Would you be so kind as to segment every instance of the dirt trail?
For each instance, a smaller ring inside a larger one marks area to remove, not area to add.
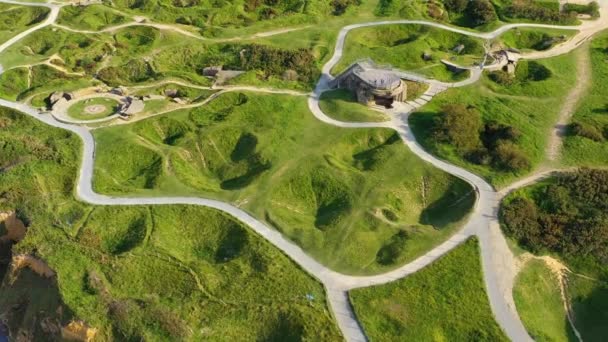
[[[590,86],[591,80],[591,64],[589,46],[587,45],[582,48],[577,50],[576,55],[576,71],[577,77],[575,85],[566,97],[560,112],[557,124],[553,127],[546,150],[546,156],[549,161],[555,161],[559,158],[561,149],[568,124],[577,107],[580,100],[586,93]]]

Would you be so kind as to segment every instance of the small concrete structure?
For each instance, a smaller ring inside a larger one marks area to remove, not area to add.
[[[163,91],[166,97],[168,97],[173,98],[178,96],[178,90],[176,89],[167,89]]]
[[[49,103],[53,106],[58,102],[62,100],[66,102],[75,99],[75,98],[74,94],[66,92],[62,92],[56,91],[51,94],[49,98]]]
[[[462,53],[464,51],[465,47],[465,45],[461,44],[458,45],[453,48],[453,52],[457,53],[458,54]]]
[[[124,87],[123,86],[119,86],[119,87],[112,88],[110,91],[111,94],[113,94],[121,96],[125,96],[128,94],[128,90]]]
[[[355,93],[358,102],[367,105],[379,105],[387,108],[391,108],[394,101],[403,102],[406,98],[407,85],[397,75],[390,70],[379,68],[367,62],[359,62],[352,65],[329,83],[330,88],[345,88]]]
[[[223,66],[219,65],[221,66],[213,66],[205,67],[203,70],[203,76],[211,77],[215,77],[223,68]]]
[[[121,106],[119,112],[121,116],[125,116],[129,117],[135,114],[139,113],[143,111],[145,107],[145,105],[144,101],[134,97],[129,96],[124,99],[124,103]]]
[[[507,50],[501,50],[497,52],[492,56],[499,62],[499,64],[503,65],[502,69],[506,72],[512,75],[514,74],[519,57],[516,52],[511,51]]]

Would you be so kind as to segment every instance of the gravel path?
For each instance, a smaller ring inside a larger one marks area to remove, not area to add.
[[[76,196],[82,201],[97,205],[147,205],[188,204],[204,206],[224,211],[245,224],[285,253],[305,270],[320,280],[327,288],[328,300],[343,334],[348,341],[367,341],[366,336],[354,313],[348,297],[349,289],[382,284],[402,278],[423,268],[461,243],[471,236],[478,236],[480,243],[485,285],[494,315],[506,334],[514,341],[526,341],[531,340],[517,314],[512,297],[512,290],[516,269],[514,259],[500,230],[497,217],[499,202],[502,194],[495,191],[492,186],[476,175],[439,159],[426,152],[417,142],[408,124],[408,115],[415,107],[405,104],[387,112],[394,120],[384,123],[358,123],[337,121],[324,114],[319,107],[319,97],[327,88],[327,83],[332,77],[329,72],[341,58],[345,39],[349,31],[356,28],[392,24],[421,24],[484,39],[493,39],[513,27],[561,28],[580,31],[575,38],[548,51],[535,53],[529,58],[543,58],[571,51],[592,35],[608,26],[608,3],[602,2],[602,19],[575,27],[563,27],[555,25],[529,24],[509,24],[489,33],[478,33],[432,22],[413,20],[381,21],[347,26],[340,31],[333,56],[323,68],[323,74],[314,92],[309,98],[309,107],[314,116],[328,124],[346,128],[379,127],[390,127],[397,131],[406,145],[421,159],[441,169],[470,183],[476,190],[478,199],[468,221],[462,229],[445,242],[414,261],[395,270],[374,276],[351,276],[338,273],[324,266],[309,256],[298,246],[276,231],[235,206],[219,201],[193,197],[166,197],[137,198],[105,196],[95,193],[92,188],[92,180],[95,150],[95,142],[89,130],[83,127],[61,123],[49,115],[43,115],[33,108],[21,103],[0,100],[0,105],[20,111],[52,126],[68,130],[78,135],[83,140],[82,163],[76,187]],[[0,46],[0,53],[32,32],[55,22],[61,6],[43,3],[25,3],[7,0],[0,0],[5,3],[50,7],[51,13],[44,22],[12,38]],[[424,95],[427,101],[435,95],[450,87],[467,85],[476,82],[481,74],[481,70],[472,73],[471,78],[462,82],[451,84],[427,80],[431,86]],[[252,87],[241,87],[236,89],[303,95],[299,92],[263,89]]]

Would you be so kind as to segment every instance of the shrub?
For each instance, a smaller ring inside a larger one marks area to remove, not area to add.
[[[587,14],[595,18],[599,17],[599,5],[595,0],[586,5],[582,4],[566,3],[563,7],[563,11],[566,13]]]
[[[533,194],[532,200],[524,197],[517,197],[502,206],[500,215],[507,235],[515,239],[526,248],[535,251],[546,249],[571,257],[581,256],[593,258],[604,263],[608,256],[608,217],[606,213],[608,206],[608,171],[600,170],[582,169],[574,173],[561,174],[550,184],[540,186]]]
[[[602,133],[595,127],[591,125],[578,122],[570,124],[569,129],[572,135],[579,136],[590,139],[597,142],[601,142],[604,141],[604,137]]]
[[[449,11],[457,13],[463,13],[467,7],[469,0],[443,0],[444,5]]]
[[[442,114],[439,119],[436,126],[436,133],[439,138],[452,144],[461,152],[467,152],[479,146],[479,134],[482,124],[481,117],[478,111],[473,108],[468,108],[461,104],[450,104],[442,107]]]
[[[495,121],[489,121],[484,125],[484,129],[481,135],[481,139],[485,147],[489,149],[495,149],[499,143],[505,141],[511,142],[515,142],[521,137],[521,132],[517,129],[511,126],[504,125],[499,123]]]
[[[498,71],[494,71],[489,74],[489,78],[493,81],[501,85],[511,85],[515,83],[515,77],[514,77],[507,72],[506,72],[502,70],[496,70]]]
[[[503,12],[505,16],[512,18],[528,19],[534,21],[549,22],[567,24],[571,24],[576,22],[576,14],[572,12],[568,12],[560,13],[559,7],[554,7],[544,6],[540,3],[529,0],[517,0],[519,1],[514,1],[508,6],[506,6]]]
[[[466,11],[468,15],[476,26],[483,25],[496,20],[497,16],[494,8],[492,4],[487,0],[469,0]]]
[[[498,167],[510,171],[516,171],[530,168],[530,162],[526,155],[515,145],[509,142],[505,142],[503,143],[499,143],[493,151],[493,163]]]
[[[379,250],[377,253],[376,260],[380,265],[390,265],[395,263],[403,253],[407,243],[408,237],[409,239],[408,233],[404,230],[400,230],[399,232],[392,236],[390,240],[383,246]]]
[[[534,202],[526,198],[518,197],[506,205],[503,205],[500,213],[501,219],[504,224],[504,230],[507,235],[517,240],[523,245],[535,251],[539,246],[540,225],[538,221],[539,217],[538,208]]]

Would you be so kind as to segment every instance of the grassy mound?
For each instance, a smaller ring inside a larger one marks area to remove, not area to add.
[[[334,119],[342,121],[355,122],[369,122],[388,121],[389,119],[385,114],[372,110],[357,102],[355,95],[350,91],[342,89],[324,92],[321,97],[319,105],[323,112]]]
[[[529,50],[547,50],[556,45],[572,37],[578,31],[570,30],[560,30],[528,28],[524,27],[509,30],[499,37],[502,43],[508,47],[519,49],[524,51]]]
[[[417,340],[500,341],[508,340],[494,319],[485,293],[477,241],[473,239],[466,242],[424,269],[401,280],[383,285],[353,290],[350,295],[355,311],[370,339],[381,341],[410,340]]]
[[[79,142],[77,138],[61,130],[50,128],[18,113],[1,109],[0,121],[5,129],[0,132],[1,145],[0,210],[16,210],[29,228],[26,238],[13,247],[15,253],[32,254],[45,260],[57,274],[49,283],[25,269],[11,275],[16,277],[15,284],[6,278],[0,287],[0,314],[7,318],[13,335],[20,328],[37,338],[60,339],[59,331],[44,332],[43,325],[66,323],[73,318],[82,319],[98,330],[96,338],[103,340],[240,340],[262,340],[288,332],[294,340],[317,340],[338,341],[341,337],[326,307],[323,287],[265,241],[231,218],[217,211],[193,206],[137,206],[133,207],[91,206],[73,200],[74,182],[79,166]]]
[[[443,59],[450,60],[458,64],[469,65],[483,57],[484,52],[482,41],[471,37],[422,25],[387,25],[374,27],[357,29],[349,32],[345,44],[343,56],[339,63],[333,68],[332,73],[336,74],[342,71],[355,61],[368,58],[379,64],[388,64],[403,70],[409,70],[441,80],[452,81],[455,76],[439,61]],[[460,45],[464,46],[462,50],[458,53],[453,50]],[[428,55],[425,59],[424,53]]]
[[[531,61],[520,65],[514,82],[507,84],[500,84],[486,77],[476,84],[461,88],[453,88],[435,97],[433,101],[421,108],[410,117],[410,123],[419,142],[429,150],[440,157],[467,168],[481,175],[499,187],[524,174],[543,161],[548,133],[555,121],[561,107],[563,98],[573,84],[575,75],[562,71],[574,69],[574,56],[570,54],[540,61]],[[473,108],[480,113],[483,123],[496,122],[516,129],[520,134],[514,145],[530,162],[530,168],[512,170],[491,164],[486,161],[464,156],[456,147],[437,139],[437,124],[445,105],[454,103]]]
[[[592,73],[591,86],[580,101],[579,106],[573,116],[572,123],[583,126],[583,130],[577,132],[572,128],[564,141],[564,149],[563,160],[567,165],[586,166],[595,166],[599,167],[608,165],[608,103],[605,96],[608,91],[608,64],[606,60],[608,56],[608,33],[603,33],[592,40],[591,47],[591,67]]]
[[[96,130],[97,147],[94,185],[99,192],[114,194],[182,194],[216,198],[236,203],[277,228],[326,264],[348,272],[369,273],[394,267],[421,254],[453,233],[474,202],[475,196],[467,184],[427,165],[411,154],[393,131],[386,129],[344,130],[319,123],[309,112],[305,98],[232,92],[221,95],[205,106],[187,111],[181,111],[131,124]],[[403,230],[408,234],[407,242],[391,263],[377,263],[377,253],[393,236]],[[152,160],[158,167],[149,188],[140,179],[130,180],[142,170],[149,170]]]

